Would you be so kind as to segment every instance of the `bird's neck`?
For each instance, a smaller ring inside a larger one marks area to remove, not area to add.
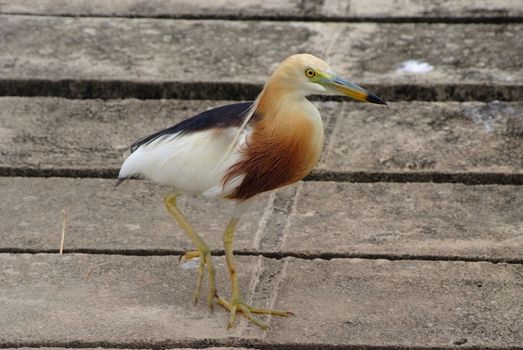
[[[281,123],[285,121],[280,119],[288,119],[293,117],[297,117],[303,114],[302,112],[308,112],[304,109],[310,109],[311,105],[315,109],[309,101],[305,98],[304,94],[294,89],[287,84],[279,80],[274,80],[270,79],[267,83],[257,99],[256,104],[256,113],[264,119],[277,119],[273,121]]]
[[[315,106],[305,98],[304,94],[290,89],[284,85],[269,81],[266,85],[256,101],[256,108],[255,112],[258,117],[256,124],[255,129],[259,128],[264,130],[264,134],[271,138],[280,139],[295,139],[296,143],[300,139],[306,139],[309,144],[318,152],[320,152],[323,144],[323,124],[319,113]]]

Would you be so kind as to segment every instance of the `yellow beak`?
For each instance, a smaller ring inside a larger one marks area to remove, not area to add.
[[[386,105],[387,103],[379,97],[374,94],[355,84],[345,80],[335,75],[332,79],[326,81],[326,85],[340,95],[344,95],[352,98],[359,101]]]

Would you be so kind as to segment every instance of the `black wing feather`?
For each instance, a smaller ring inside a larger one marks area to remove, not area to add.
[[[241,125],[248,111],[252,104],[252,102],[244,102],[219,107],[203,112],[170,127],[152,134],[141,139],[132,144],[130,148],[131,153],[133,152],[141,146],[149,143],[164,135],[183,134],[210,129],[215,128],[226,128]]]

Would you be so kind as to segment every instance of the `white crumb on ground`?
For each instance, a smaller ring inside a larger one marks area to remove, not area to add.
[[[403,73],[420,74],[424,74],[429,72],[433,70],[434,67],[428,63],[420,60],[408,60],[399,64],[396,70],[396,72]]]

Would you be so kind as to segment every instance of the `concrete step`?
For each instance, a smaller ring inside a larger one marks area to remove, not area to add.
[[[523,204],[523,186],[473,186],[457,184],[402,184],[388,183],[362,184],[323,182],[302,182],[269,195],[262,196],[241,220],[235,239],[235,250],[249,255],[262,253],[266,256],[339,257],[404,258],[480,260],[521,262],[523,246],[521,211]],[[180,254],[194,247],[165,209],[161,198],[171,189],[133,180],[125,183],[115,190],[115,180],[55,178],[0,178],[2,221],[0,225],[0,252],[56,252],[59,248],[62,231],[62,209],[68,213],[64,248],[68,251],[97,253],[106,252],[137,254]],[[230,203],[207,200],[193,196],[182,196],[179,202],[188,219],[213,250],[223,252],[222,235],[232,208]]]
[[[42,0],[36,2],[28,0],[19,0],[0,3],[0,13],[17,14],[76,16],[109,16],[175,18],[201,18],[258,19],[263,18],[281,20],[291,19],[300,20],[344,20],[355,21],[359,20],[390,21],[428,21],[432,20],[447,21],[469,21],[480,20],[484,22],[488,20],[507,21],[521,20],[523,16],[523,6],[516,0],[479,1],[455,1],[447,0],[435,2],[428,0],[391,1],[367,0],[363,5],[356,1],[310,1],[246,0],[240,1],[222,0],[209,2],[204,0],[178,1],[157,0],[153,3],[146,0],[107,1],[101,0],[77,0],[73,2],[68,1]]]
[[[52,254],[0,254],[0,302],[3,312],[0,322],[0,340],[3,345],[32,346],[91,347],[103,344],[107,347],[134,348],[224,346],[287,349],[378,347],[383,348],[454,348],[458,345],[469,348],[515,349],[523,343],[523,327],[521,303],[523,267],[519,265],[433,261],[397,261],[352,259],[308,260],[290,258],[276,260],[259,257],[238,257],[238,269],[241,288],[247,302],[262,307],[290,310],[297,315],[287,319],[262,317],[272,328],[265,332],[248,323],[239,314],[240,322],[232,331],[226,331],[226,325],[229,315],[221,308],[210,314],[204,300],[193,307],[191,298],[195,282],[195,270],[172,256],[141,257],[112,255]],[[216,258],[218,292],[228,298],[228,280],[224,257]]]
[[[245,21],[132,19],[122,18],[77,18],[0,15],[1,40],[0,65],[0,95],[48,95],[78,98],[114,98],[129,97],[152,98],[171,97],[225,99],[253,98],[271,73],[282,60],[293,53],[308,52],[325,58],[340,75],[374,89],[377,94],[388,100],[408,99],[427,100],[518,100],[523,96],[523,69],[519,63],[523,45],[519,39],[523,30],[523,24],[435,24],[417,23],[395,24]],[[421,68],[434,68],[426,73],[412,73],[400,67],[409,60],[421,60]]]
[[[472,183],[523,183],[523,117],[523,103],[494,102],[490,103],[438,103],[416,102],[391,103],[388,107],[355,103],[331,102],[316,102],[324,120],[326,132],[324,153],[314,176],[320,179],[379,181],[392,177],[394,181],[458,181]],[[0,172],[4,175],[100,176],[115,177],[122,162],[122,154],[132,142],[150,133],[167,127],[207,109],[226,104],[231,101],[164,100],[142,101],[132,99],[107,101],[93,100],[72,100],[57,98],[34,98],[2,97],[0,101]]]

